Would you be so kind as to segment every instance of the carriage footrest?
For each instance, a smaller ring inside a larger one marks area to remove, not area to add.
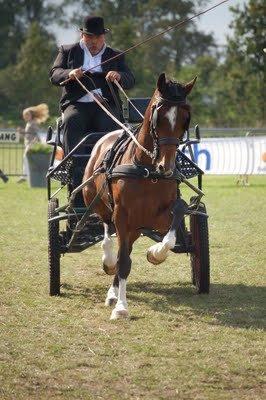
[[[81,238],[79,239],[68,248],[67,247],[67,252],[70,253],[74,252],[73,253],[82,251],[102,241],[104,236],[103,235],[100,235],[96,236],[91,236],[83,239]]]
[[[186,246],[180,244],[176,244],[174,248],[170,250],[174,253],[193,253],[194,251],[194,246],[190,245],[186,247]]]
[[[86,249],[99,242],[103,240],[104,236],[104,231],[103,224],[100,218],[95,214],[91,214],[86,222],[85,227],[84,225],[78,234],[75,230],[78,224],[74,217],[70,222],[70,235],[68,243],[71,243],[69,247],[67,244],[67,252],[79,252]],[[114,227],[111,227],[110,233],[114,233]],[[71,241],[71,237],[75,236],[72,243]]]

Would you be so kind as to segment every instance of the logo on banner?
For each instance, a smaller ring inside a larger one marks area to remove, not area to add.
[[[206,171],[211,169],[211,155],[209,151],[205,148],[206,149],[199,149],[199,148],[198,144],[193,144],[193,151],[196,165],[197,163],[198,165],[201,161],[201,168]],[[185,152],[188,157],[189,155],[189,150],[188,152],[187,148]],[[205,165],[204,163],[205,161]]]
[[[18,143],[19,141],[19,134],[15,132],[0,131],[0,143]]]
[[[199,151],[199,147],[198,144],[194,144],[194,149],[193,147],[194,153],[194,155],[196,164],[199,164],[200,160],[203,167],[203,171],[204,169],[206,171],[211,169],[211,156],[210,152],[206,149],[200,149]],[[205,160],[205,164],[204,163]],[[203,166],[205,165],[205,167]]]

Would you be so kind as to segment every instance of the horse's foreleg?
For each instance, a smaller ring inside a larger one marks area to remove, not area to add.
[[[117,255],[113,248],[113,242],[109,232],[109,225],[105,223],[104,224],[104,238],[102,243],[101,246],[103,250],[102,262],[104,271],[109,275],[114,275],[116,271]]]
[[[148,249],[147,254],[147,260],[152,263],[157,265],[161,263],[166,260],[167,257],[170,249],[174,248],[176,241],[176,230],[172,229],[172,225],[170,229],[164,237],[162,241],[153,245]]]
[[[170,250],[175,247],[176,241],[176,232],[184,216],[187,209],[187,205],[184,200],[178,199],[175,204],[173,211],[173,217],[171,225],[169,230],[161,242],[155,244],[148,249],[147,253],[147,257],[148,261],[154,264],[159,264],[166,260]]]

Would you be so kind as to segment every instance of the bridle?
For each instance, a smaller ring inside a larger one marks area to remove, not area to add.
[[[170,145],[175,146],[177,149],[180,143],[180,138],[171,137],[167,136],[159,137],[157,132],[158,112],[163,105],[167,103],[177,107],[189,106],[188,105],[185,98],[170,99],[160,96],[158,102],[153,104],[152,107],[150,121],[150,134],[152,138],[153,142],[153,150],[152,152],[153,156],[152,160],[154,164],[158,160],[160,152],[160,145]],[[184,133],[189,129],[190,115],[189,111],[189,117],[187,121],[185,126]]]

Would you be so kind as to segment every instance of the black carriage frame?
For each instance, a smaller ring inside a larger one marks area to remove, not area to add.
[[[48,215],[48,250],[50,281],[50,295],[60,295],[60,258],[63,253],[80,252],[103,240],[104,235],[102,221],[91,211],[93,204],[89,208],[70,206],[70,202],[60,207],[57,195],[60,190],[67,186],[68,202],[74,189],[83,173],[93,147],[97,141],[108,132],[92,132],[83,138],[80,142],[61,162],[54,166],[55,157],[58,146],[62,147],[60,132],[60,120],[58,120],[56,133],[50,126],[47,133],[47,144],[52,145],[53,150],[47,175]],[[208,224],[205,204],[199,200],[200,196],[193,196],[190,203],[196,205],[197,212],[189,214],[189,226],[187,226],[184,217],[177,231],[176,246],[171,250],[175,253],[185,253],[190,254],[192,282],[198,293],[208,293],[210,284],[209,240],[208,235]],[[184,181],[198,193],[202,193],[202,177],[204,173],[198,166],[195,161],[192,145],[200,142],[200,134],[199,127],[195,126],[195,138],[191,139],[188,131],[181,143],[181,149],[177,149],[176,166],[182,181]],[[128,101],[125,117],[127,124],[140,123],[139,116]],[[145,229],[141,233],[159,243],[163,237],[159,232]],[[143,114],[150,99],[131,99],[134,104]],[[56,180],[60,182],[60,187],[52,193],[51,180]],[[187,182],[187,180],[197,176],[197,188]],[[80,154],[76,151],[82,146],[86,146],[86,154]],[[66,228],[60,231],[60,223],[64,219],[66,223]],[[189,156],[184,153],[187,149]]]

